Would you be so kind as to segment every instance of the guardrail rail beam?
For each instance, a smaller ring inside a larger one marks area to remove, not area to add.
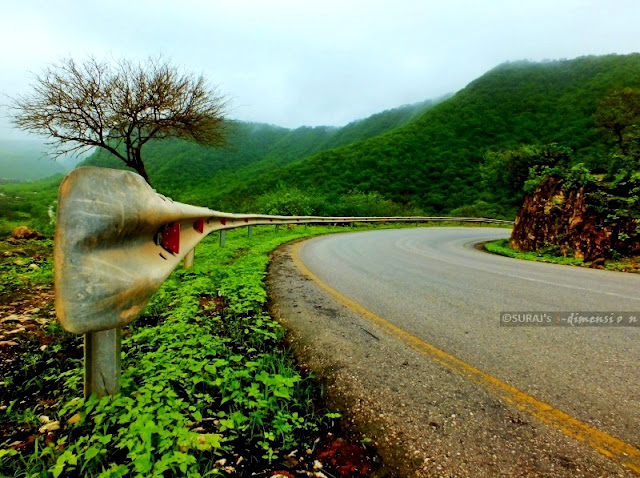
[[[280,224],[308,224],[337,223],[458,221],[509,224],[513,222],[481,218],[423,217],[342,217],[246,215],[226,213],[175,202],[155,192],[142,177],[133,172],[84,166],[71,172],[60,185],[54,247],[54,282],[56,315],[61,325],[69,332],[85,335],[85,395],[96,394],[100,396],[117,393],[119,389],[121,328],[138,317],[153,294],[183,259],[185,270],[193,266],[195,246],[211,232],[220,231],[220,245],[224,247],[226,230],[248,226],[250,238],[254,225],[274,225],[277,233]]]

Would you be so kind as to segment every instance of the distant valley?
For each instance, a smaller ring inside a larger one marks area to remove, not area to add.
[[[67,158],[55,161],[47,154],[47,147],[43,141],[33,140],[0,140],[0,182],[31,181],[44,178],[58,174],[64,174],[73,169],[82,158]]]

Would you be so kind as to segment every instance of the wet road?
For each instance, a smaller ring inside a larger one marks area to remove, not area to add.
[[[578,328],[566,326],[508,327],[500,325],[501,312],[637,312],[640,321],[640,275],[521,261],[489,254],[475,249],[475,243],[509,236],[509,230],[493,228],[415,228],[327,236],[304,242],[298,252],[299,259],[322,281],[349,299],[415,337],[563,412],[636,448],[640,446],[640,327],[600,327]]]

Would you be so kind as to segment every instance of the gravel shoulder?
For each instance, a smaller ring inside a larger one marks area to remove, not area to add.
[[[273,255],[267,281],[271,312],[289,331],[293,349],[300,363],[309,366],[324,386],[327,404],[343,414],[343,427],[356,438],[371,438],[384,462],[377,476],[402,477],[465,476],[554,476],[634,476],[631,472],[606,458],[587,445],[572,439],[523,412],[380,331],[366,319],[337,301],[299,271],[292,260],[292,244],[279,248]]]

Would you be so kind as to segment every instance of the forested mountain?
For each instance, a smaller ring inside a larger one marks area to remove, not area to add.
[[[228,148],[224,150],[204,148],[179,141],[166,141],[150,144],[145,151],[147,168],[155,188],[179,200],[223,210],[267,212],[282,211],[301,211],[320,214],[347,214],[355,209],[343,207],[345,203],[371,204],[387,201],[413,211],[436,214],[461,213],[514,217],[517,207],[513,197],[506,197],[505,191],[483,181],[480,171],[484,156],[490,151],[517,148],[521,145],[557,143],[570,149],[571,163],[583,162],[590,168],[606,161],[609,146],[592,118],[599,101],[614,90],[625,87],[640,87],[640,54],[603,56],[537,63],[523,61],[503,64],[488,72],[451,97],[435,104],[428,102],[387,111],[341,128],[319,127],[290,130],[268,125],[237,122],[231,125]],[[104,154],[96,154],[87,163],[107,165]],[[303,204],[282,206],[282,197]]]
[[[225,148],[210,148],[175,139],[151,142],[144,149],[145,164],[154,187],[166,194],[183,199],[193,187],[203,186],[209,190],[209,182],[214,176],[224,183],[240,181],[244,178],[252,178],[261,173],[268,174],[276,168],[323,151],[375,136],[402,125],[419,116],[435,104],[437,100],[402,106],[376,114],[368,118],[352,122],[343,127],[301,127],[293,130],[267,124],[232,121],[228,123],[227,144]],[[82,164],[124,168],[124,164],[100,149]]]
[[[415,205],[430,213],[446,213],[456,208],[482,201],[494,206],[489,210],[500,215],[515,215],[515,209],[501,206],[502,200],[489,184],[482,184],[480,166],[487,151],[515,147],[527,143],[558,143],[572,149],[572,162],[584,162],[591,167],[602,161],[607,148],[604,136],[597,130],[592,116],[600,99],[618,87],[640,87],[640,53],[623,56],[584,57],[573,60],[538,63],[520,62],[503,64],[490,71],[447,100],[439,104],[408,124],[377,136],[291,163],[242,183],[216,182],[216,189],[201,188],[191,197],[202,198],[207,204],[220,204],[232,208],[246,204],[246,198],[256,196],[279,187],[297,188],[332,200],[355,189],[365,192],[374,191],[398,203]]]
[[[617,186],[627,178],[619,175],[620,166],[638,176],[638,164],[624,165],[640,158],[640,143],[636,122],[630,125],[631,154],[622,158],[614,135],[598,130],[595,113],[616,118],[619,109],[611,98],[626,98],[626,88],[634,89],[629,98],[640,96],[640,54],[600,56],[539,63],[523,62],[507,63],[494,68],[451,97],[393,109],[341,127],[303,127],[292,130],[271,125],[233,122],[229,126],[229,146],[225,149],[207,148],[172,139],[148,144],[144,151],[146,166],[155,189],[180,201],[225,211],[282,214],[351,215],[450,214],[514,218],[519,207],[531,165],[552,165],[560,158],[566,171],[589,171]],[[50,215],[60,177],[30,184],[0,186],[0,231],[8,231],[21,223],[34,224],[42,230],[52,227]],[[123,163],[96,152],[83,163],[124,168]],[[56,164],[43,161],[29,168],[43,172],[45,166]],[[615,192],[628,203],[633,197]],[[597,108],[608,103],[604,114]]]

